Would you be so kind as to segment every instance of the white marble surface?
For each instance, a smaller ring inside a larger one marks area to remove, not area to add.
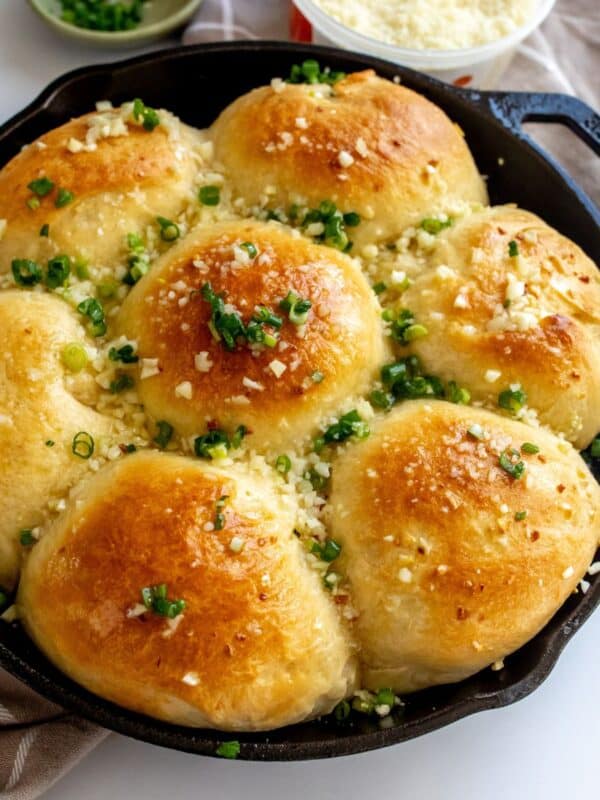
[[[173,752],[113,735],[45,795],[45,800],[158,800],[174,797],[178,800],[231,800],[240,797],[249,800],[284,797],[289,800],[346,798],[352,800],[376,795],[424,800],[522,800],[597,797],[600,772],[597,765],[600,739],[600,683],[598,676],[600,649],[600,614],[596,614],[572,641],[549,679],[535,694],[513,707],[477,715],[426,737],[382,751],[330,761],[290,764],[248,764],[207,759]],[[0,123],[24,106],[52,79],[68,69],[116,57],[113,53],[85,50],[57,38],[40,23],[23,0],[0,0]]]

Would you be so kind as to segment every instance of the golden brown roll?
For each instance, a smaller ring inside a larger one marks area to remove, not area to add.
[[[117,323],[121,333],[137,342],[141,369],[138,390],[147,410],[158,420],[166,420],[185,436],[204,432],[209,421],[231,431],[242,423],[249,429],[248,446],[264,450],[295,444],[314,430],[320,418],[335,411],[348,398],[366,391],[386,356],[377,302],[369,285],[352,259],[330,248],[316,245],[276,224],[245,221],[198,228],[157,262],[151,273],[141,280],[124,302]],[[281,329],[267,325],[262,330],[280,338],[274,347],[256,343],[239,336],[233,350],[227,348],[225,339],[209,326],[213,310],[201,290],[207,284],[224,299],[226,314],[238,314],[247,327],[259,306],[281,317]],[[290,292],[312,304],[302,325],[293,324],[291,311],[279,307]]]
[[[342,452],[334,465],[330,503],[332,536],[342,544],[342,558],[336,563],[349,577],[354,605],[360,615],[355,623],[363,665],[363,681],[369,688],[390,687],[401,693],[429,686],[458,681],[513,652],[536,634],[575,588],[592,559],[600,538],[600,489],[582,459],[570,445],[547,432],[480,410],[438,401],[410,401],[398,407],[372,427],[371,438]]]
[[[86,335],[74,314],[64,302],[48,295],[18,291],[0,292],[0,328],[3,338],[0,350],[0,586],[11,589],[16,581],[22,548],[18,540],[21,529],[32,529],[43,522],[54,503],[61,499],[71,485],[87,471],[90,463],[72,453],[73,437],[82,430],[95,438],[111,432],[112,422],[81,403],[65,385],[65,369],[60,358],[63,348],[74,342],[86,344]]]
[[[157,215],[172,219],[179,215],[189,200],[197,170],[197,154],[198,134],[164,110],[159,111],[160,124],[151,131],[134,122],[129,103],[121,108],[92,113],[73,120],[45,134],[10,161],[0,172],[0,273],[9,271],[12,258],[46,259],[60,253],[89,261],[93,268],[112,267],[126,259],[126,234],[142,232],[147,225],[156,225]],[[44,225],[49,227],[48,236],[39,235]],[[34,189],[29,188],[33,181],[41,181]],[[61,189],[71,193],[73,198],[69,199]]]
[[[564,435],[579,448],[585,447],[600,429],[600,272],[578,247],[530,213],[513,207],[497,207],[462,219],[438,235],[429,267],[402,296],[402,302],[428,330],[428,335],[414,341],[411,349],[421,357],[426,368],[445,380],[455,380],[468,388],[475,400],[497,402],[499,393],[518,383],[527,395],[529,407],[537,412],[541,421]]]
[[[223,164],[235,191],[250,205],[287,208],[294,202],[315,208],[324,200],[334,201],[342,211],[359,213],[364,222],[349,234],[357,245],[388,239],[437,210],[442,212],[459,203],[487,203],[486,190],[461,132],[438,107],[413,91],[378,77],[370,70],[350,75],[333,86],[293,85],[275,81],[270,87],[259,88],[237,99],[221,114],[211,129],[217,160]]]
[[[35,546],[24,567],[18,599],[25,626],[38,645],[60,669],[93,692],[129,708],[177,724],[233,730],[262,730],[294,723],[327,712],[354,687],[354,658],[334,607],[315,573],[309,568],[294,534],[294,512],[271,483],[240,470],[225,470],[176,456],[148,452],[135,454],[108,467],[78,489],[65,513]],[[182,599],[186,605],[166,608],[150,603],[150,610],[141,603],[141,588],[166,584],[166,603]]]

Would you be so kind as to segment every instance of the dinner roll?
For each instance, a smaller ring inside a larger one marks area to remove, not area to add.
[[[376,76],[372,69],[350,75],[331,86],[322,85],[295,85],[279,82],[252,91],[233,102],[220,116],[211,129],[217,160],[224,165],[235,191],[250,205],[288,208],[294,202],[317,208],[322,200],[334,201],[343,212],[357,212],[362,218],[362,224],[348,233],[357,246],[397,236],[405,227],[418,222],[435,210],[443,211],[460,203],[487,203],[486,189],[459,128],[436,106],[417,93]]]
[[[346,398],[366,391],[386,356],[377,301],[365,278],[352,260],[332,248],[317,245],[273,222],[241,221],[199,227],[161,259],[135,287],[123,304],[117,323],[120,333],[137,342],[141,372],[137,390],[147,410],[158,420],[166,420],[185,436],[204,432],[209,421],[230,431],[243,423],[249,430],[248,446],[262,450],[300,444],[301,438],[313,432],[320,418],[335,412]],[[239,314],[247,327],[259,306],[280,317],[281,328],[265,325],[261,330],[280,339],[272,347],[239,337],[231,350],[211,320],[211,306],[201,288],[209,284],[215,294],[224,296],[225,314]],[[279,307],[291,291],[312,306],[297,318],[291,309]]]
[[[78,489],[64,515],[58,519],[32,551],[25,564],[17,602],[25,627],[38,645],[59,668],[93,692],[130,709],[177,724],[232,730],[264,730],[294,723],[327,712],[354,688],[355,668],[351,648],[329,596],[307,564],[298,539],[293,535],[294,510],[269,481],[232,468],[226,470],[177,456],[142,451],[107,467]],[[150,595],[150,610],[141,604],[143,587],[167,586]]]
[[[494,208],[463,218],[438,235],[430,266],[402,296],[402,304],[413,312],[417,322],[425,326],[429,334],[412,342],[411,350],[420,356],[426,368],[445,380],[454,379],[468,388],[475,400],[497,402],[499,393],[518,383],[527,395],[529,407],[539,413],[539,419],[583,449],[600,429],[600,273],[588,257],[574,244],[532,214],[509,206]]]
[[[156,225],[156,215],[171,219],[176,218],[189,200],[196,173],[198,133],[184,125],[166,111],[159,111],[160,124],[150,132],[133,120],[131,103],[120,108],[89,114],[71,121],[45,134],[10,161],[0,172],[0,272],[9,272],[13,258],[44,260],[61,253],[89,261],[92,268],[112,267],[125,261],[127,234],[143,231],[147,225]],[[34,186],[38,193],[50,190],[41,197],[29,188],[31,182],[46,178],[52,183]],[[44,225],[48,226],[48,235],[40,235]],[[73,199],[69,199],[62,189],[72,193]]]
[[[575,449],[547,432],[482,410],[436,401],[409,401],[374,423],[371,438],[340,453],[334,466],[330,509],[332,534],[342,545],[342,557],[338,563],[350,580],[353,603],[359,615],[355,624],[363,663],[363,681],[368,688],[391,687],[403,693],[433,685],[458,681],[513,652],[536,634],[574,590],[591,561],[600,538],[600,489]]]
[[[0,352],[0,584],[5,590],[15,586],[22,549],[19,541],[21,529],[33,529],[44,521],[52,506],[88,468],[88,462],[72,453],[73,437],[82,430],[96,438],[111,431],[113,423],[79,401],[75,396],[77,387],[67,388],[61,356],[64,346],[75,342],[86,343],[86,335],[73,313],[64,302],[52,296],[14,290],[0,293],[0,329],[2,333]]]

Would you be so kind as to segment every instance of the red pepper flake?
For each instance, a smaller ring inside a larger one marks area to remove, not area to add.
[[[531,532],[530,538],[532,542],[533,542],[537,541],[540,537],[540,532],[536,530],[535,530]]]
[[[262,591],[259,595],[259,600],[261,601],[265,601],[267,598],[267,594],[263,592]]]
[[[578,276],[579,281],[586,284],[589,284],[590,280],[590,278],[591,277],[582,275],[583,276]]]
[[[471,83],[473,79],[473,75],[464,75],[457,78],[453,81],[453,85],[459,87],[463,87],[467,86]]]
[[[556,489],[558,493],[562,493],[564,492],[566,487],[562,484],[559,484],[556,488]]]
[[[462,607],[458,607],[457,610],[457,619],[460,621],[466,620],[468,618],[469,614],[468,610]]]

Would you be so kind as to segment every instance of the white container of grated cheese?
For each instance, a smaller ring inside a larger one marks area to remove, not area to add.
[[[550,12],[557,0],[538,0],[537,6],[527,23],[499,39],[474,47],[449,50],[425,49],[409,49],[372,38],[342,24],[325,12],[311,0],[291,0],[290,33],[292,40],[333,46],[378,57],[428,74],[445,82],[464,87],[484,89],[493,89],[513,57],[519,44],[540,25]]]

